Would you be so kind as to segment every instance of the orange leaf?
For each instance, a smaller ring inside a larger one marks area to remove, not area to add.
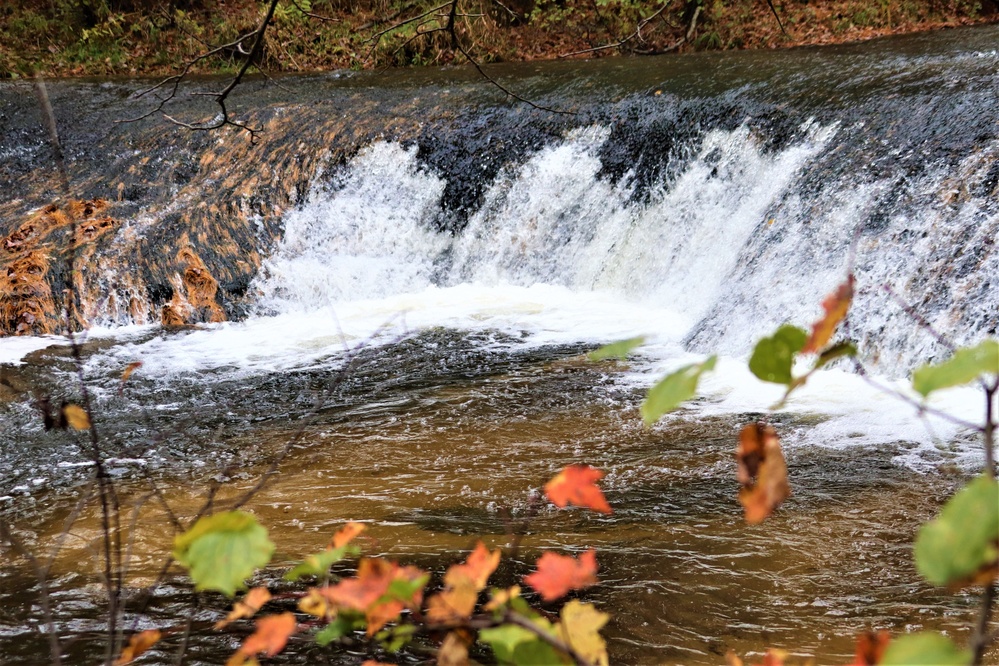
[[[67,404],[62,407],[62,420],[75,430],[88,430],[91,426],[91,422],[87,412],[82,408],[74,404]]]
[[[357,577],[344,579],[335,586],[321,590],[322,595],[341,608],[360,611],[365,611],[382,596],[386,593],[393,577],[394,572],[398,569],[398,565],[388,560],[372,558],[365,558],[360,560]]]
[[[368,623],[367,632],[371,636],[386,623],[396,618],[403,609],[408,606],[417,607],[422,601],[422,589],[417,590],[410,600],[393,599],[381,600],[394,580],[415,582],[425,575],[421,570],[413,566],[401,567],[393,561],[373,558],[365,558],[360,561],[357,577],[342,580],[336,586],[319,590],[320,594],[337,606],[342,608],[364,612]]]
[[[725,655],[726,661],[726,666],[744,666],[744,662],[734,651],[730,649]]]
[[[785,659],[789,656],[787,651],[770,648],[767,651],[762,662],[761,666],[784,666]]]
[[[218,622],[213,626],[217,630],[221,629],[234,621],[243,618],[251,617],[266,603],[271,599],[271,595],[269,591],[266,587],[255,587],[248,591],[244,597],[233,604],[233,609],[224,620]]]
[[[115,666],[120,666],[129,663],[148,650],[161,639],[162,635],[159,630],[146,630],[131,636],[128,645],[124,647],[118,659],[114,662]]]
[[[140,361],[136,361],[129,364],[125,369],[122,374],[121,379],[122,384],[127,381],[133,373],[136,370],[144,364]]]
[[[455,585],[459,579],[466,579],[472,583],[477,591],[484,588],[490,576],[495,570],[499,563],[501,552],[498,550],[491,552],[485,547],[482,541],[478,541],[476,547],[468,557],[465,563],[451,566],[443,578],[446,585]]]
[[[595,485],[596,481],[603,477],[604,472],[580,463],[568,466],[546,484],[544,488],[546,495],[556,506],[563,508],[569,504],[591,509],[605,513],[611,513],[611,509],[599,487]]]
[[[333,549],[339,548],[345,545],[366,529],[366,525],[362,523],[350,521],[342,528],[336,532],[332,539],[329,547]]]
[[[845,317],[851,304],[854,291],[854,277],[851,273],[845,282],[839,286],[835,292],[826,297],[822,304],[825,313],[823,317],[814,323],[812,327],[812,332],[805,345],[802,349],[802,353],[816,353],[826,346],[838,325]]]
[[[246,638],[237,653],[247,657],[261,653],[272,656],[280,652],[285,646],[289,637],[294,633],[297,627],[297,622],[294,615],[290,612],[286,612],[279,615],[273,615],[260,618],[256,623],[256,631]]]
[[[742,487],[739,492],[739,500],[745,508],[745,518],[748,523],[755,524],[763,521],[791,493],[787,478],[787,468],[776,431],[771,426],[760,423],[753,423],[747,425],[742,429],[736,453],[737,463],[737,477]]]
[[[591,549],[581,554],[578,560],[570,556],[564,556],[546,551],[537,562],[537,571],[525,577],[523,581],[539,592],[545,601],[551,601],[560,598],[572,590],[579,589],[595,584],[597,567],[595,551]]]
[[[858,634],[856,651],[854,661],[850,666],[876,666],[882,659],[885,651],[891,639],[889,632],[883,630],[876,633],[869,631],[859,635]]]

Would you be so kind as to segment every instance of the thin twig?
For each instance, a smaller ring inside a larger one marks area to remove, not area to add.
[[[548,107],[534,102],[515,93],[501,84],[492,77],[487,74],[480,65],[467,51],[459,42],[456,47],[475,68],[481,76],[504,93],[509,96],[535,109],[552,113],[564,115],[577,115],[576,112]]]
[[[615,43],[603,45],[559,55],[558,57],[562,58],[596,52],[604,50],[618,48],[624,45],[633,39],[638,38],[642,41],[641,37],[641,33],[645,26],[661,15],[670,6],[671,2],[666,2],[662,7],[653,14],[638,23],[634,32]]]
[[[952,352],[956,349],[955,345],[947,339],[940,333],[918,312],[895,292],[893,288],[886,283],[882,287],[904,311],[912,319],[942,345]]]

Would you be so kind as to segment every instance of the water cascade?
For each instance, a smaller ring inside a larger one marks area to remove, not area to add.
[[[844,364],[816,376],[788,409],[772,416],[783,430],[797,493],[766,535],[743,528],[730,501],[731,432],[781,395],[751,379],[743,364],[755,340],[787,321],[806,326],[819,315],[821,300],[852,270],[859,285],[847,331],[882,382],[901,382],[914,366],[947,353],[905,310],[906,303],[957,345],[996,335],[999,309],[999,144],[996,27],[821,49],[510,66],[490,70],[528,98],[572,113],[552,114],[515,104],[470,71],[321,75],[247,84],[236,110],[264,129],[257,144],[238,133],[190,134],[154,123],[113,124],[141,107],[138,82],[52,83],[51,97],[61,124],[76,204],[48,209],[57,187],[43,132],[24,83],[0,84],[1,233],[0,330],[28,335],[0,339],[6,443],[0,444],[0,509],[24,518],[42,535],[64,512],[88,471],[86,453],[41,430],[32,396],[71,393],[74,379],[60,331],[69,240],[76,244],[75,324],[88,326],[85,371],[115,447],[112,465],[126,492],[139,467],[168,483],[217,476],[245,486],[276,446],[323,397],[308,436],[258,509],[275,530],[324,529],[344,518],[363,518],[382,526],[388,547],[428,558],[465,545],[471,534],[503,535],[497,507],[514,506],[557,465],[581,459],[605,467],[616,523],[565,525],[543,515],[537,543],[598,545],[620,585],[599,593],[621,621],[611,628],[612,654],[624,661],[712,662],[729,647],[751,650],[761,632],[827,661],[851,655],[851,632],[870,626],[904,627],[921,622],[955,630],[962,603],[920,584],[906,563],[911,527],[934,510],[922,489],[927,469],[966,473],[976,462],[973,436],[946,421],[925,425],[908,406],[865,386]],[[650,431],[639,427],[635,410],[643,390],[664,371],[709,353],[722,355],[697,402]],[[598,344],[636,335],[648,338],[629,366],[591,366],[578,356]],[[976,420],[978,396],[957,390],[941,397],[940,407]],[[21,603],[30,584],[0,569],[11,582],[11,603]],[[27,630],[13,624],[0,631],[0,653]],[[137,359],[144,365],[119,393],[121,370]],[[190,488],[173,487],[172,500],[194,503]],[[898,609],[899,594],[916,595],[919,604]]]

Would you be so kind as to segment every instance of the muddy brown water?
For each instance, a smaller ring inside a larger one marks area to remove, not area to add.
[[[793,495],[774,516],[758,527],[744,524],[736,498],[733,452],[738,426],[760,414],[686,420],[645,430],[636,409],[641,395],[614,382],[622,366],[583,362],[577,347],[498,353],[448,367],[448,355],[427,352],[437,343],[424,342],[380,352],[377,369],[362,369],[315,417],[267,487],[249,504],[279,546],[272,567],[260,577],[286,590],[276,579],[299,558],[324,546],[332,532],[349,519],[368,523],[365,552],[413,563],[439,574],[481,538],[490,548],[509,548],[511,520],[523,518],[542,484],[566,463],[585,462],[607,471],[604,485],[613,515],[544,507],[530,522],[518,554],[506,558],[492,582],[509,586],[529,571],[543,548],[572,553],[597,549],[601,583],[579,594],[613,616],[606,632],[612,664],[721,664],[727,650],[756,655],[770,645],[823,664],[849,662],[856,633],[876,627],[898,632],[935,628],[964,642],[977,611],[977,597],[930,588],[914,571],[911,554],[912,535],[961,481],[961,474],[942,465],[938,473],[918,474],[891,461],[904,446],[846,449],[787,447]],[[117,482],[123,508],[132,602],[126,625],[142,628],[176,626],[192,613],[201,622],[220,618],[227,601],[214,593],[194,597],[181,574],[170,575],[143,614],[136,614],[134,592],[155,578],[170,548],[171,525],[141,474],[121,473]],[[265,418],[231,433],[214,421],[203,395],[192,394],[187,405],[208,432],[226,434],[232,448],[253,450],[254,462],[183,467],[165,462],[150,474],[177,516],[190,517],[200,508],[213,478],[225,480],[217,500],[221,504],[250,488],[299,427],[302,415],[262,406]],[[97,511],[88,506],[66,536],[51,573],[51,594],[69,663],[94,663],[102,657],[102,595],[95,547],[101,531]],[[0,650],[3,664],[48,663],[36,589],[25,565],[7,550],[0,571]],[[36,508],[17,522],[23,540],[38,552],[49,552],[81,488],[38,493]],[[243,634],[193,633],[186,664],[222,663]],[[360,663],[362,651],[319,651],[305,639],[294,642],[275,663]],[[291,402],[316,390],[301,378],[244,380],[243,403],[277,389]],[[822,416],[779,417],[777,425],[788,442]],[[147,663],[171,663],[180,639],[174,635],[147,657]],[[188,433],[188,453],[208,450]],[[410,664],[418,654],[391,657]]]

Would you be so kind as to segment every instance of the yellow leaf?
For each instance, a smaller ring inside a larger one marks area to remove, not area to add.
[[[439,666],[468,666],[470,662],[468,652],[468,647],[464,640],[455,632],[450,632],[446,637],[438,651],[437,658],[437,662]]]
[[[86,411],[80,407],[74,404],[68,404],[63,407],[63,416],[67,424],[75,430],[88,430],[91,426],[90,420]]]
[[[428,600],[427,611],[427,617],[432,622],[449,623],[466,619],[472,615],[478,595],[478,591],[473,581],[461,577],[444,591],[433,596]]]
[[[484,607],[485,611],[490,611],[498,609],[507,604],[512,600],[520,596],[521,588],[519,585],[515,585],[505,590],[494,590],[491,599]]]
[[[610,615],[597,610],[593,605],[581,602],[577,600],[572,600],[565,605],[561,612],[561,622],[557,625],[560,637],[578,653],[588,661],[599,666],[608,666],[607,644],[598,632],[610,620]]]
[[[309,590],[307,594],[299,600],[298,607],[300,611],[318,618],[325,618],[329,616],[335,615],[335,608],[332,608],[326,598],[321,595],[317,589],[314,588]]]

